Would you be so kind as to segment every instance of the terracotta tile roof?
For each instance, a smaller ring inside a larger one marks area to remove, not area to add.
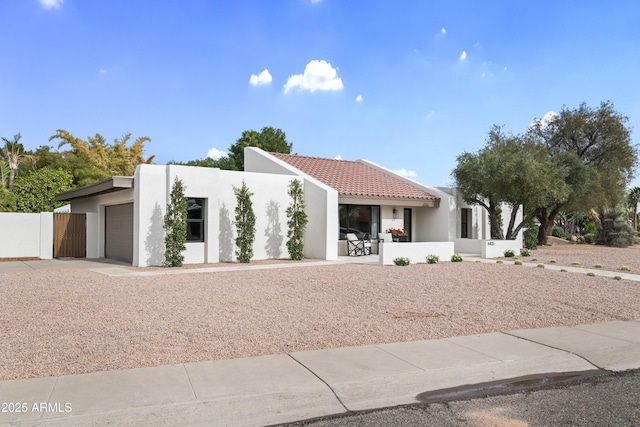
[[[346,196],[373,197],[403,199],[432,200],[441,200],[435,196],[375,169],[363,163],[358,162],[276,153],[269,153],[272,155],[329,186],[337,190],[339,195]]]

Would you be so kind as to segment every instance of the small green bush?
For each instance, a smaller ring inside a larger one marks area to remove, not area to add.
[[[555,259],[551,259],[549,262],[549,263],[554,264],[556,263],[556,260]]]
[[[532,250],[537,249],[537,243],[538,227],[532,221],[527,224],[526,229],[523,234],[523,237],[525,248]]]
[[[524,257],[528,257],[532,255],[531,254],[530,250],[526,248],[522,248],[520,251],[520,255]]]
[[[461,262],[463,261],[462,256],[456,253],[451,256],[451,262]]]
[[[584,242],[584,243],[588,244],[592,244],[595,243],[595,234],[593,233],[588,233],[583,236]]]
[[[538,261],[538,258],[532,258],[532,261]]]
[[[604,267],[600,264],[596,264],[594,267],[594,268],[601,269]]]
[[[393,260],[393,261],[395,265],[400,266],[407,266],[411,263],[410,262],[409,258],[403,257],[398,257]]]
[[[627,266],[623,265],[620,269],[623,271],[630,271],[630,268]]]
[[[537,267],[541,268],[545,268],[545,265],[543,263],[539,263],[538,262]]]
[[[479,260],[474,261],[477,263],[481,263],[483,261]]]
[[[582,264],[578,261],[574,261],[570,264],[573,265],[579,265]]]
[[[437,255],[429,254],[426,258],[427,263],[430,264],[435,264],[439,262],[439,258]]]
[[[504,256],[508,258],[511,258],[515,256],[515,252],[511,249],[508,249],[504,251]]]
[[[595,275],[596,274],[592,272],[589,272],[588,271],[587,276],[594,277]]]
[[[562,227],[556,226],[552,228],[552,236],[559,238],[564,238],[565,236],[564,230]]]
[[[622,277],[620,276],[614,276],[613,279],[616,280],[622,280]]]
[[[516,260],[514,263],[514,265],[523,265],[523,262],[520,260]]]
[[[502,264],[504,262],[501,260],[497,260],[496,263]]]
[[[560,272],[566,272],[569,270],[563,269],[561,269]]]

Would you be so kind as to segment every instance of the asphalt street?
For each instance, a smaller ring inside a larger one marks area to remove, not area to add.
[[[640,426],[640,369],[617,374],[610,373],[584,378],[576,378],[563,381],[530,381],[528,385],[516,384],[512,387],[491,388],[487,393],[498,392],[502,394],[463,400],[454,400],[384,409],[361,413],[351,413],[343,416],[284,425],[294,427],[307,426],[311,427],[396,426],[408,427],[441,426],[497,427],[596,426]]]

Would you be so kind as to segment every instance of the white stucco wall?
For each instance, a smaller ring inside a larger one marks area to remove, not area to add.
[[[0,258],[31,258],[52,259],[53,255],[53,212],[33,213],[14,213],[4,212],[0,214],[0,230],[2,230],[2,238],[5,244],[0,246]]]

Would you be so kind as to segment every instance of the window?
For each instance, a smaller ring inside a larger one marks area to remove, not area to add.
[[[471,216],[471,209],[463,208],[461,210],[461,238],[470,238],[469,228],[471,221],[470,222]]]
[[[204,199],[196,198],[187,198],[187,242],[204,242]]]
[[[369,234],[373,238],[377,238],[379,230],[380,219],[379,206],[359,205],[339,205],[339,240],[345,240],[348,233],[353,233],[360,239],[364,238],[365,234]]]

